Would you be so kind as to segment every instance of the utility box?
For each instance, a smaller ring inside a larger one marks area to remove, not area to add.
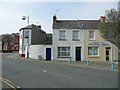
[[[42,60],[42,56],[40,55],[38,55],[38,60]]]

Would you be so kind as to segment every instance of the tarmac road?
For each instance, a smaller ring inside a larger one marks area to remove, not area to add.
[[[8,54],[7,53],[2,55],[2,72],[3,78],[9,79],[13,83],[21,88],[118,88],[118,72],[106,70],[102,70],[89,68],[79,67],[67,65],[57,64],[53,63],[45,62],[30,60],[18,60],[7,57],[10,55]]]

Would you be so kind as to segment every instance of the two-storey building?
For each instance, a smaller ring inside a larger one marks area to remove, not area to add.
[[[84,60],[84,31],[82,27],[82,23],[81,22],[80,24],[78,20],[57,20],[57,17],[55,16],[53,16],[53,60],[60,60],[65,61],[69,60],[70,57],[72,60],[73,61],[80,61]]]
[[[30,25],[20,29],[19,32],[20,30],[20,38],[19,53],[20,56],[25,56],[26,53],[30,54],[29,53],[29,46],[32,45],[36,45],[43,44],[41,45],[45,44],[46,38],[46,34],[41,28],[41,26],[38,26],[33,24],[31,25]]]
[[[62,60],[64,61],[69,60],[70,56],[72,59],[72,61],[81,61],[86,60],[84,61],[91,59],[89,60],[96,61],[107,61],[118,60],[118,48],[113,44],[109,42],[102,38],[99,31],[98,26],[101,21],[104,21],[105,23],[105,17],[101,16],[99,20],[57,20],[56,16],[54,16],[53,19],[53,60]]]
[[[85,36],[84,34],[85,45],[84,43],[85,47],[85,60],[89,60],[87,59],[94,61],[109,61],[118,60],[118,48],[113,44],[107,41],[101,37],[100,32],[98,28],[99,23],[101,22],[105,22],[105,17],[103,16],[101,16],[99,20],[94,20],[93,22],[93,20],[89,22],[88,20],[88,25],[92,23],[94,23],[92,27],[90,28],[84,28],[85,34],[84,32]]]

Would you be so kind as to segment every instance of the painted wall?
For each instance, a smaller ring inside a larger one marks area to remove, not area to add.
[[[100,35],[100,34],[99,30],[91,29],[91,31],[95,31],[95,40],[89,40],[89,34],[90,28],[89,30],[85,30],[85,38],[84,36],[85,42],[85,60],[88,60],[88,58],[93,61],[106,61],[106,47],[110,47],[110,61],[114,60],[112,59],[117,59],[117,55],[113,55],[116,54],[117,50],[118,49],[114,46],[113,48],[113,44],[112,44],[109,42],[103,39]],[[109,44],[110,45],[100,46],[96,46],[98,47],[98,51],[99,55],[97,56],[89,56],[88,53],[88,49],[89,45],[88,47],[88,42],[108,42]]]
[[[31,45],[31,29],[22,29],[20,32],[20,37],[19,50],[19,54],[25,54],[25,46],[28,44]],[[29,31],[29,38],[26,38],[25,37],[24,33],[26,32],[24,31]],[[27,44],[27,39],[28,39],[28,43]]]
[[[18,33],[20,33],[19,42],[19,54],[22,54],[23,53],[22,46],[23,48],[22,42],[23,44],[23,38],[22,40],[23,36],[23,30],[22,30]]]
[[[70,57],[72,57],[72,61],[75,61],[75,47],[78,47],[76,46],[81,47],[81,59],[84,60],[84,31],[80,29],[66,29],[68,30],[64,29],[53,29],[53,60],[54,60],[68,61],[69,58],[58,58],[58,54],[57,56],[58,53],[57,48],[63,46],[70,47]],[[59,30],[66,30],[66,39],[68,40],[64,41],[60,41],[59,38]],[[79,30],[79,34],[80,40],[79,41],[75,41],[71,40],[73,39],[73,30]]]
[[[43,59],[46,59],[46,48],[51,48],[51,60],[53,60],[53,52],[52,45],[30,45],[29,48],[29,58],[36,59],[38,59],[38,55],[41,55]]]
[[[2,51],[2,41],[0,41],[0,51]]]
[[[40,56],[44,57],[44,45],[30,45],[29,48],[29,58],[38,59],[38,55],[42,55]]]

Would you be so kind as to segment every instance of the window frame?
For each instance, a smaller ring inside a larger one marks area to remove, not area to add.
[[[24,38],[29,38],[29,31],[28,30],[24,30]]]
[[[88,52],[88,56],[99,56],[99,47],[88,47]],[[95,54],[95,48],[97,48],[97,54]],[[91,54],[92,53],[91,55],[89,50],[90,50],[89,48],[91,48]]]
[[[77,41],[81,40],[80,39],[79,32],[78,30],[76,31],[74,31],[76,30],[72,31],[72,40]],[[77,39],[76,37],[77,35]],[[76,32],[78,33],[75,33]]]
[[[70,47],[58,47],[57,50],[57,56],[61,58],[61,57],[64,58],[70,57]]]
[[[95,40],[95,31],[89,31],[89,40]],[[91,35],[91,32],[93,32],[93,35]],[[94,38],[91,38],[92,37]]]
[[[64,30],[59,30],[59,40],[66,40],[66,31]],[[63,32],[64,32],[64,33],[63,34]]]

